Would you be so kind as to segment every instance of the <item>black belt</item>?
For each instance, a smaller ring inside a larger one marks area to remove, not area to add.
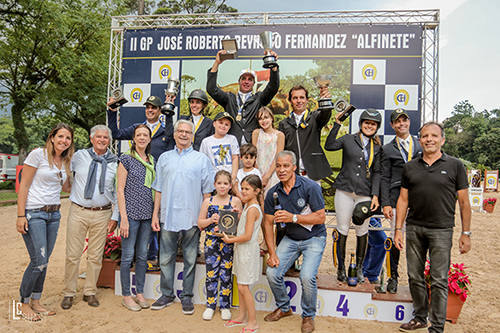
[[[84,209],[94,211],[99,211],[108,210],[112,208],[112,205],[110,204],[104,206],[96,207],[85,207],[75,203],[74,204]]]

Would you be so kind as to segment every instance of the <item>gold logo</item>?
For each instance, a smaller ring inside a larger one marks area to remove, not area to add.
[[[221,225],[227,230],[231,229],[235,224],[235,220],[233,216],[231,215],[228,215],[224,216],[221,222]]]

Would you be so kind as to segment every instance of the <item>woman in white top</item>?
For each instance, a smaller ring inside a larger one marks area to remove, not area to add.
[[[31,261],[24,273],[20,289],[20,301],[22,305],[22,316],[30,321],[41,321],[40,315],[55,316],[55,311],[45,309],[39,302],[43,288],[47,270],[48,260],[53,250],[57,236],[61,215],[59,211],[60,205],[60,191],[70,192],[70,184],[68,180],[71,159],[74,153],[73,130],[69,125],[60,122],[51,131],[43,149],[37,148],[28,155],[24,163],[21,182],[18,195],[18,216],[16,225],[17,231],[21,233],[30,256]]]

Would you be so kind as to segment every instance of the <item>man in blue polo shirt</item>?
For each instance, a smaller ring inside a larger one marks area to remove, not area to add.
[[[295,174],[296,166],[296,157],[293,152],[285,150],[276,155],[276,171],[280,182],[270,189],[266,197],[264,209],[266,216],[264,227],[266,241],[269,251],[270,257],[267,262],[268,266],[266,273],[268,280],[276,301],[277,309],[265,317],[264,321],[277,321],[283,317],[292,315],[292,311],[284,280],[284,275],[299,256],[303,254],[303,262],[300,274],[300,278],[303,289],[301,303],[302,311],[302,333],[308,333],[314,331],[314,318],[316,313],[317,295],[316,277],[326,243],[325,212],[325,206],[320,187],[312,180]],[[285,224],[285,235],[276,250],[274,240],[273,222]],[[282,209],[275,212],[273,193],[277,193]]]

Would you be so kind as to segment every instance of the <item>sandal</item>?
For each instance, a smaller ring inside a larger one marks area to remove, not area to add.
[[[39,310],[32,309],[34,312],[40,315],[47,316],[52,316],[56,315],[56,311],[52,310],[41,311]]]
[[[243,326],[249,324],[246,322],[240,322],[232,320],[230,320],[225,323],[224,322],[224,326],[229,328],[232,327],[239,326]]]
[[[250,333],[254,333],[260,330],[258,329],[260,328],[252,329],[247,329],[243,328],[239,333],[244,333],[248,332]]]

